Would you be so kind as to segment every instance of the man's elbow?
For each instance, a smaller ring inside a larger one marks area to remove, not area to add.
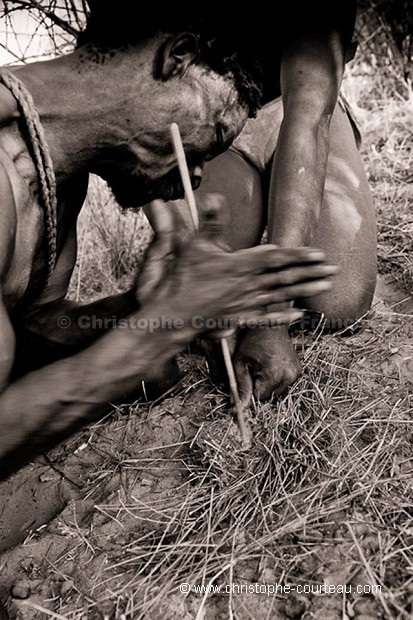
[[[300,120],[314,126],[318,126],[320,122],[329,124],[338,100],[339,88],[330,84],[329,87],[322,88],[318,86],[316,88],[308,89],[303,92],[294,91],[283,96],[284,118],[292,118]]]

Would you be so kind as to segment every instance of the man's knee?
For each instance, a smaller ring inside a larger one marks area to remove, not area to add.
[[[305,299],[297,300],[296,305],[299,307],[309,311],[305,316],[306,328],[313,330],[321,326],[328,331],[339,331],[347,329],[354,325],[367,315],[371,307],[374,294],[376,280],[375,271],[370,276],[356,282],[346,283],[348,284],[338,282],[329,293],[320,295],[310,299]]]
[[[204,177],[200,187],[195,194],[201,196],[210,193],[220,193],[225,197],[227,211],[225,219],[224,240],[232,250],[249,247],[259,244],[261,240],[266,221],[266,217],[264,213],[264,204],[262,182],[262,176],[256,168],[236,152],[229,150],[210,162],[205,167]]]

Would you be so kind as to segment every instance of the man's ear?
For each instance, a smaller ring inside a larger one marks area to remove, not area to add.
[[[198,37],[192,33],[181,33],[171,37],[164,45],[158,58],[158,63],[159,77],[165,81],[171,78],[183,75],[186,71],[189,65],[195,61],[199,53]]]

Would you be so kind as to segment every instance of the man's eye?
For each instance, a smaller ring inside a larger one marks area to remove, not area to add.
[[[216,130],[217,142],[217,146],[221,149],[223,149],[225,144],[224,135],[222,127],[218,125]]]
[[[214,144],[210,148],[208,153],[205,158],[205,161],[209,161],[216,157],[226,150],[227,146],[226,147],[224,132],[221,126],[217,124],[216,131],[216,139]]]
[[[225,151],[227,147],[225,139],[224,132],[221,126],[219,124],[216,129],[216,140],[215,144],[211,150],[211,155],[216,156],[220,154]]]

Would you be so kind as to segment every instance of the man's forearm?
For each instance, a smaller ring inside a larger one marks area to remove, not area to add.
[[[296,247],[306,245],[311,245],[313,232],[318,220],[323,199],[328,153],[328,142],[329,128],[327,118],[316,127],[302,129],[292,120],[287,120],[283,122],[280,132],[276,154],[274,158],[269,196],[268,231],[268,241],[283,247]]]
[[[40,445],[49,442],[51,436],[60,434],[79,421],[86,421],[101,410],[109,402],[116,402],[134,391],[142,380],[150,380],[153,370],[179,352],[194,335],[189,328],[157,330],[144,329],[145,324],[153,325],[153,317],[146,320],[145,315],[139,315],[141,329],[125,328],[111,331],[79,354],[55,363],[31,373],[9,385],[0,397],[0,455],[6,463],[8,455],[30,438],[30,444]]]
[[[138,304],[136,298],[135,291],[131,290],[121,295],[111,296],[83,306],[66,299],[55,302],[44,308],[39,309],[36,313],[19,322],[14,324],[16,339],[16,347],[12,378],[16,379],[30,372],[76,354],[90,345],[98,339],[107,331],[116,327],[120,321],[138,310]]]
[[[51,304],[44,309],[40,309],[34,314],[27,318],[23,323],[24,328],[29,332],[45,340],[68,347],[80,349],[84,348],[96,340],[106,331],[115,327],[118,321],[138,311],[139,307],[134,289],[119,295],[110,296],[85,305],[81,305],[75,302],[65,299]]]
[[[329,149],[331,118],[335,109],[343,75],[345,59],[345,42],[348,36],[344,22],[351,21],[352,8],[339,5],[341,18],[337,20],[336,9],[323,7],[320,26],[315,27],[318,21],[308,25],[309,30],[292,38],[283,51],[280,78],[284,115],[280,130],[273,164],[270,190],[268,227],[269,241],[285,247],[311,244],[314,229],[317,224],[322,205]]]

